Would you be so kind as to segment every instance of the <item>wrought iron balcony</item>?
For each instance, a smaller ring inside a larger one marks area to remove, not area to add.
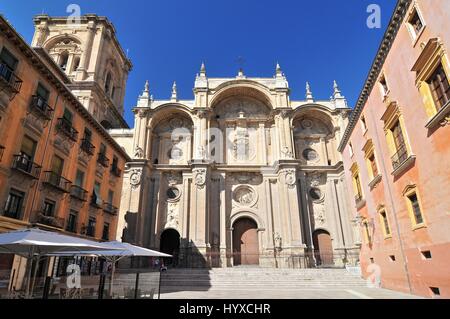
[[[73,127],[71,123],[64,118],[59,118],[56,126],[59,132],[60,132],[70,139],[71,140],[75,142],[77,141],[78,133]]]
[[[3,86],[7,86],[11,92],[15,95],[15,94],[19,93],[22,86],[23,81],[18,77],[16,76],[14,71],[5,64],[0,62],[0,81],[2,85]]]
[[[72,182],[68,180],[60,175],[54,172],[50,171],[47,171],[43,173],[45,174],[43,183],[54,188],[64,193],[70,193],[70,190]]]
[[[88,192],[82,188],[76,185],[71,185],[70,192],[70,196],[71,196],[84,202],[88,201],[87,200]]]
[[[104,153],[98,153],[98,157],[97,162],[101,165],[106,168],[109,166],[109,160]]]
[[[113,215],[117,215],[117,213],[118,209],[110,203],[105,203],[107,202],[103,203],[103,210],[107,213]]]
[[[408,153],[407,148],[405,144],[403,144],[399,147],[398,147],[397,151],[391,158],[394,171],[396,169],[403,163],[408,159]]]
[[[3,155],[5,148],[4,146],[0,145],[0,163],[2,161]]]
[[[119,177],[121,176],[122,171],[116,166],[112,166],[111,168],[111,172],[114,176]]]
[[[47,103],[45,99],[38,95],[33,95],[32,98],[31,102],[29,107],[30,111],[47,120],[49,120],[52,118],[53,110]]]
[[[53,227],[62,229],[64,228],[65,220],[62,218],[57,217],[53,216],[48,216],[43,213],[44,212],[39,212],[36,216],[34,222],[37,223]]]
[[[87,154],[91,156],[94,155],[95,146],[87,139],[85,138],[83,139],[82,139],[80,147],[82,151],[83,151]]]
[[[41,166],[40,166],[35,163],[27,156],[23,154],[21,155],[15,155],[12,167],[14,169],[21,172],[34,179],[39,179],[39,177],[41,170]]]

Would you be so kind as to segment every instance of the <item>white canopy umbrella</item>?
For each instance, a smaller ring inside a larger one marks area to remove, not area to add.
[[[116,264],[118,261],[126,257],[172,257],[172,255],[167,254],[156,251],[127,243],[120,242],[116,241],[110,241],[103,244],[111,248],[111,250],[95,251],[90,250],[80,251],[66,252],[62,253],[50,254],[53,256],[65,256],[69,255],[74,256],[89,256],[104,257],[108,261],[112,263],[111,277],[110,284],[110,295],[112,295],[113,283]]]
[[[39,261],[40,257],[55,253],[63,255],[65,252],[69,252],[85,250],[95,251],[106,250],[110,251],[115,250],[122,250],[120,248],[93,241],[83,239],[58,233],[40,230],[35,228],[26,229],[4,233],[0,234],[0,253],[7,254],[15,254],[31,260],[35,259]],[[26,295],[30,297],[31,271],[31,265],[29,271],[29,276]],[[35,266],[35,275],[37,270]],[[33,291],[33,287],[31,287],[31,292]]]

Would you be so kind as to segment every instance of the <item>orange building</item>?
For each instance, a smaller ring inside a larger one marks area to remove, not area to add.
[[[71,92],[68,87],[71,81],[64,72],[49,56],[45,50],[38,48],[31,48],[5,19],[0,16],[0,226],[0,233],[31,226],[103,240],[115,240],[117,224],[117,207],[119,207],[122,184],[122,173],[129,157],[78,99]],[[0,264],[1,269],[11,268],[12,259],[2,256]],[[20,263],[19,257],[14,263]]]
[[[364,275],[373,279],[379,276],[383,287],[430,297],[450,297],[450,133],[450,66],[448,52],[450,45],[450,2],[446,0],[399,0],[352,116],[340,148],[343,155],[349,185],[354,185],[354,213],[359,219],[364,240],[361,251],[361,264]]]

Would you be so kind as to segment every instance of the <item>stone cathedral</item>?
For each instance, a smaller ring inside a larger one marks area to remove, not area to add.
[[[278,64],[273,78],[248,78],[241,69],[233,78],[209,78],[203,64],[195,79],[194,100],[179,100],[175,82],[169,100],[153,100],[147,82],[134,110],[135,118],[134,129],[116,129],[109,132],[127,151],[132,159],[125,172],[118,231],[118,239],[173,254],[173,264],[195,266],[188,261],[195,255],[208,265],[214,267],[231,267],[239,265],[285,266],[304,262],[307,255],[317,265],[342,263],[344,254],[357,253],[359,241],[356,222],[350,212],[341,156],[337,150],[343,132],[348,122],[349,108],[336,83],[329,101],[315,101],[308,83],[306,89],[306,100],[294,101],[289,98],[290,89],[286,77]]]

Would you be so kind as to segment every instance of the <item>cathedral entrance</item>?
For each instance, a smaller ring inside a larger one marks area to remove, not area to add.
[[[252,219],[248,218],[241,218],[236,221],[233,225],[233,247],[234,265],[259,265],[259,249],[257,225]]]
[[[173,256],[173,258],[164,258],[166,265],[171,265],[176,266],[178,262],[178,258],[180,245],[180,235],[177,230],[171,229],[167,229],[161,234],[160,247],[160,251],[164,253],[169,254]]]
[[[316,230],[313,234],[313,241],[315,253],[315,257],[318,265],[333,265],[333,250],[331,237],[328,231],[322,230]]]

